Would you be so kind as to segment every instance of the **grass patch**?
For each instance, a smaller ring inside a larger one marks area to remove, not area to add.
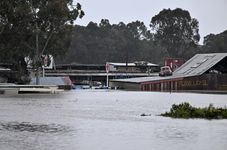
[[[208,107],[202,108],[197,108],[190,105],[189,103],[185,102],[180,104],[179,105],[173,104],[170,110],[170,112],[166,112],[160,115],[162,116],[176,118],[186,118],[184,119],[193,118],[197,118],[214,119],[227,119],[227,108],[217,108],[212,105],[214,104],[210,104]]]

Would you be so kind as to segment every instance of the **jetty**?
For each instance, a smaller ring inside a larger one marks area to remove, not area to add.
[[[24,85],[8,84],[0,84],[0,94],[14,95],[15,94],[27,94],[31,93],[30,94],[34,93],[34,94],[36,93],[43,94],[41,93],[46,94],[44,93],[49,94],[56,94],[64,91],[63,89],[59,89],[58,86],[54,85]]]

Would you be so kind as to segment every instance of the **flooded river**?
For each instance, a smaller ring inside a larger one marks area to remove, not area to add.
[[[227,120],[182,119],[174,119],[158,116],[159,114],[169,110],[172,104],[177,104],[183,102],[189,102],[194,106],[201,107],[208,106],[211,102],[215,106],[227,107],[227,95],[198,94],[182,93],[171,93],[136,92],[116,91],[78,90],[72,91],[54,95],[34,95],[0,96],[0,150],[183,150],[190,150],[194,149],[199,150],[226,150],[227,144]],[[151,114],[151,116],[140,117],[141,113]]]

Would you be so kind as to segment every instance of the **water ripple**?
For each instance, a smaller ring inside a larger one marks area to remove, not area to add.
[[[15,132],[21,132],[25,131],[29,132],[33,132],[50,133],[66,132],[70,129],[68,127],[57,124],[38,124],[26,122],[10,122],[6,123],[0,123],[0,130],[5,130]]]

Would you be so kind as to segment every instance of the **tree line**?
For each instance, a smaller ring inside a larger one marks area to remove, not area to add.
[[[183,58],[186,60],[190,58],[197,53],[227,52],[227,31],[216,35],[212,34],[205,36],[203,45],[199,44],[200,37],[199,32],[199,23],[197,19],[191,17],[189,11],[178,8],[173,10],[169,9],[164,9],[158,14],[151,18],[150,27],[146,27],[144,23],[140,21],[136,21],[126,24],[122,22],[115,24],[110,24],[109,19],[102,19],[99,23],[91,22],[86,26],[75,25],[73,28],[71,43],[68,50],[64,56],[59,56],[56,63],[89,63],[102,64],[106,62],[121,62],[146,61],[157,63],[162,65],[165,58]]]

